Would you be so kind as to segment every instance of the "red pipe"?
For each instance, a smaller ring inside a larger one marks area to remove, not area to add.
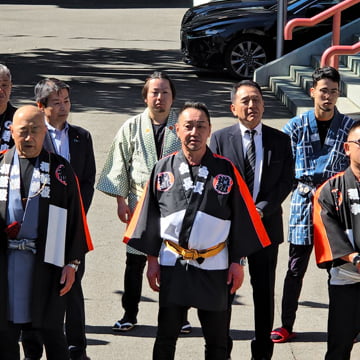
[[[333,46],[327,49],[323,54],[321,58],[321,67],[331,64],[331,58],[335,56],[342,55],[352,55],[356,54],[360,52],[360,42],[357,43],[351,46],[349,45],[339,45]]]
[[[329,17],[333,17],[332,38],[332,46],[323,53],[321,61],[321,64],[328,64],[334,68],[338,69],[338,55],[342,55],[343,53],[338,53],[338,49],[344,49],[344,47],[338,47],[340,43],[341,14],[342,11],[360,2],[360,0],[345,0],[340,3],[316,15],[311,18],[298,18],[290,20],[285,26],[284,31],[284,40],[292,40],[292,33],[294,28],[300,26],[313,26],[329,18]],[[352,53],[350,54],[356,54],[356,52]],[[331,55],[324,55],[330,53]]]

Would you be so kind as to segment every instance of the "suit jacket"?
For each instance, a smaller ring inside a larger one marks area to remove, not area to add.
[[[263,222],[272,243],[280,243],[284,241],[282,214],[282,209],[281,205],[290,192],[292,188],[294,173],[294,168],[290,140],[289,136],[278,130],[262,124],[263,164],[259,192],[255,201],[256,207],[260,209],[263,213]],[[210,147],[212,151],[226,157],[231,160],[245,179],[245,170],[243,145],[239,123],[235,125],[219,130],[212,134],[210,142]]]
[[[87,213],[93,198],[96,169],[93,145],[91,135],[88,131],[81,127],[69,124],[69,128],[68,133],[69,141],[70,163],[79,181],[81,195],[85,211]],[[44,142],[44,148],[48,151],[56,153],[54,146],[49,133],[47,133]]]

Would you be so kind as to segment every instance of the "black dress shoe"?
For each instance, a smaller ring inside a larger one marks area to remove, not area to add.
[[[78,351],[70,351],[70,359],[73,360],[92,360],[87,356],[86,351],[81,350],[83,351],[76,350]]]
[[[70,357],[71,360],[92,360],[85,354],[83,354],[79,357],[74,358],[76,357]]]

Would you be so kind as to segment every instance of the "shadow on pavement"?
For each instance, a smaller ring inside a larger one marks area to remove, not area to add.
[[[145,78],[156,69],[161,69],[167,71],[174,81],[177,89],[178,96],[175,102],[175,107],[180,107],[185,100],[192,99],[205,102],[211,110],[213,116],[220,116],[229,115],[229,109],[225,102],[229,103],[229,93],[234,79],[219,77],[214,80],[214,76],[197,77],[193,68],[182,63],[180,51],[173,50],[152,50],[99,48],[91,50],[68,50],[56,51],[45,48],[32,50],[25,53],[4,54],[0,55],[0,62],[6,64],[12,72],[14,85],[12,97],[13,102],[33,100],[33,89],[36,83],[45,76],[58,77],[68,82],[72,89],[72,112],[92,111],[119,112],[131,115],[138,112],[138,108],[143,106],[141,91]]]
[[[296,332],[297,335],[296,338],[292,339],[291,342],[298,342],[307,343],[305,342],[314,343],[318,343],[325,342],[326,344],[327,338],[327,332],[314,332],[308,331],[310,332]]]
[[[139,324],[132,330],[128,332],[113,332],[110,326],[92,326],[86,325],[86,334],[112,334],[115,336],[131,337],[148,338],[156,338],[157,325],[152,326]],[[244,330],[231,330],[230,334],[234,341],[243,340],[248,340],[252,339],[254,335],[254,331]],[[184,335],[180,335],[180,338],[203,338],[202,328],[194,326],[192,330],[191,334]],[[90,335],[88,338],[88,344],[93,346],[93,341],[97,342],[99,340],[92,340]]]
[[[304,302],[299,302],[299,305],[304,306],[310,307],[313,308],[319,308],[328,309],[328,304],[315,302],[309,301],[302,301]]]
[[[144,302],[156,302],[158,301],[151,298],[143,296],[141,296],[141,300],[139,301]],[[113,292],[122,296],[124,292],[119,290],[120,291],[118,291]]]
[[[152,326],[146,325],[141,325],[137,326],[132,330],[128,332],[113,332],[110,326],[92,326],[86,325],[86,334],[112,334],[115,336],[149,338],[155,338],[157,329],[156,325]],[[327,336],[327,332],[297,332],[297,337],[290,342],[304,343],[309,342],[315,343],[322,342],[326,342]],[[254,339],[254,331],[250,330],[241,330],[231,329],[230,332],[233,341],[241,341]],[[203,337],[202,331],[200,327],[193,327],[191,334],[179,336],[185,338],[190,337],[195,338],[199,338]],[[93,339],[88,335],[88,345],[103,345],[107,341]],[[277,346],[281,346],[283,344],[277,344]]]
[[[130,116],[136,114],[144,104],[141,97],[141,91],[145,78],[155,70],[165,70],[175,82],[177,92],[174,107],[179,109],[186,100],[193,100],[205,102],[209,108],[213,118],[220,117],[232,117],[230,110],[230,91],[232,86],[237,80],[230,77],[223,73],[216,73],[200,71],[182,62],[180,50],[153,50],[112,48],[100,47],[102,48],[79,50],[54,50],[47,48],[34,49],[23,53],[0,54],[0,61],[9,67],[13,75],[13,84],[12,101],[16,107],[20,103],[28,103],[33,101],[33,88],[38,81],[47,76],[58,77],[70,84],[72,91],[72,112],[96,111],[128,114]],[[263,119],[288,117],[288,111],[278,102],[274,103],[272,95],[264,93],[265,104],[266,108]]]

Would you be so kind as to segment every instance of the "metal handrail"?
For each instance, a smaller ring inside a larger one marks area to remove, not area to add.
[[[345,0],[340,3],[310,18],[298,18],[290,20],[285,26],[284,31],[284,40],[292,40],[292,33],[294,28],[300,26],[313,26],[333,16],[332,39],[332,46],[337,47],[336,53],[330,57],[330,65],[338,69],[338,53],[337,53],[340,42],[341,13],[344,10],[360,2],[360,0]]]
[[[344,55],[354,55],[360,52],[360,42],[359,42],[351,46],[349,45],[338,45],[332,46],[325,50],[321,58],[321,66],[331,65],[335,56]]]

